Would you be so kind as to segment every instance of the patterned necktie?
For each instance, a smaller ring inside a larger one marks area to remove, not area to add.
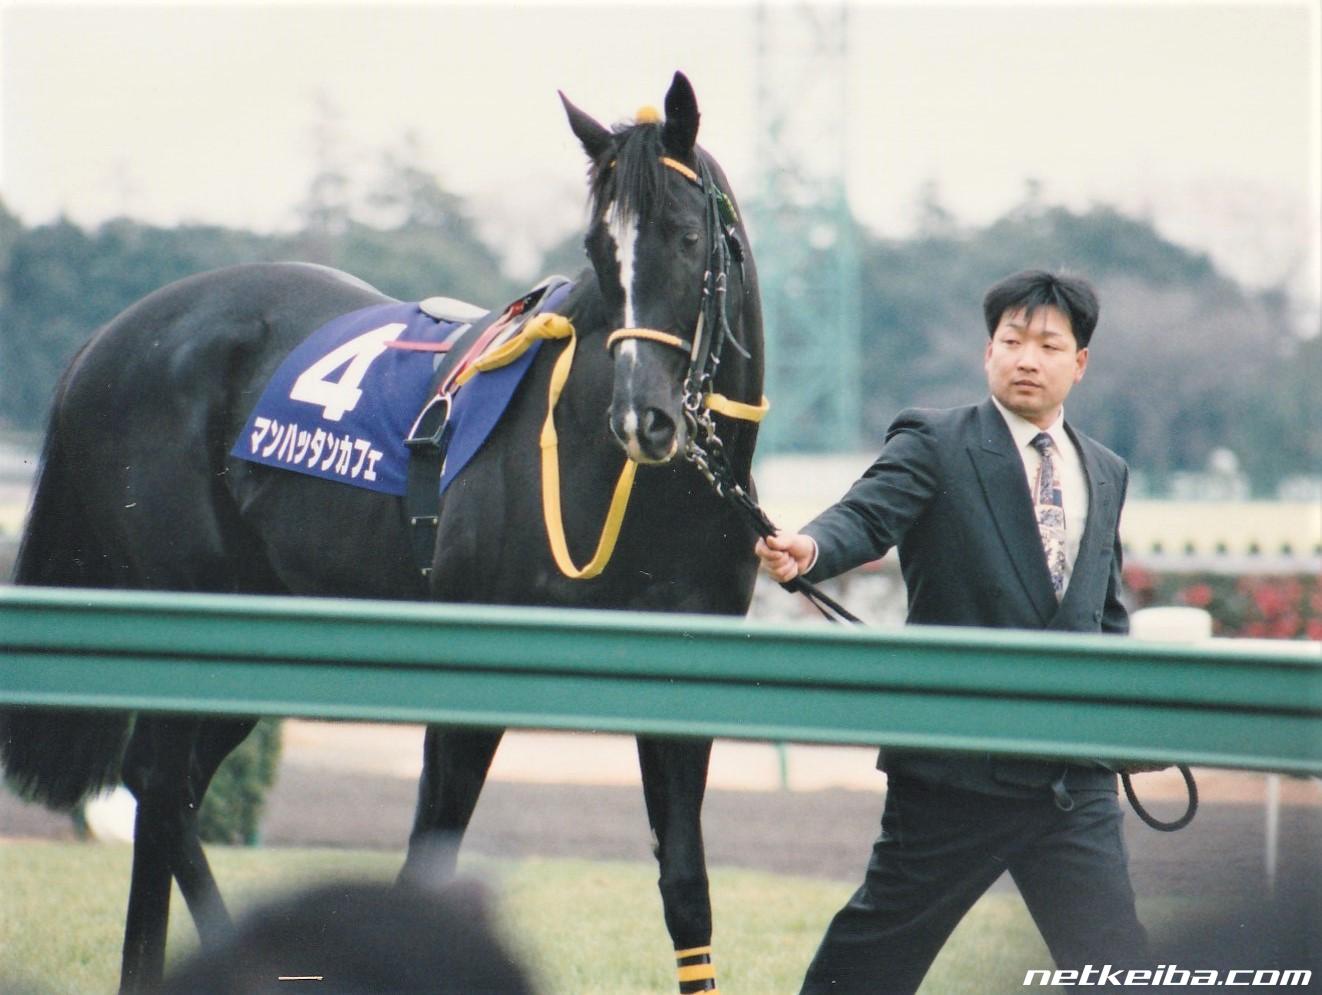
[[[1063,592],[1066,567],[1066,537],[1064,509],[1060,481],[1056,473],[1052,456],[1052,438],[1045,431],[1034,437],[1030,444],[1042,455],[1034,496],[1034,509],[1040,535],[1054,591],[1058,600]]]

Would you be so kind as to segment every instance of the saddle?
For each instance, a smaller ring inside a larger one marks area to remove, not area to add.
[[[489,313],[486,309],[454,298],[434,295],[419,302],[419,309],[436,320],[445,322],[470,323],[480,320]]]
[[[389,343],[390,347],[418,349],[438,354],[423,407],[404,441],[409,457],[404,496],[414,561],[424,578],[430,575],[438,525],[437,499],[477,451],[503,412],[504,404],[467,403],[479,384],[497,378],[474,379],[477,374],[501,372],[505,380],[520,381],[541,339],[547,337],[532,319],[553,314],[575,286],[569,279],[559,275],[549,277],[501,311],[486,312],[450,298],[435,297],[419,302],[420,309],[439,320],[455,320],[455,315],[468,316],[468,322],[437,343]],[[500,384],[493,387],[508,399]]]
[[[257,399],[230,452],[233,458],[403,498],[415,531],[415,557],[424,574],[430,563],[439,495],[478,450],[503,415],[543,338],[568,333],[569,321],[553,313],[573,288],[567,278],[549,277],[504,309],[490,312],[453,298],[433,297],[416,303],[394,302],[372,305],[335,317],[307,336],[282,360]]]

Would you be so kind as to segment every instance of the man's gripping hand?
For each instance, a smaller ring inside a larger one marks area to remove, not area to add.
[[[757,541],[754,550],[760,561],[761,567],[780,583],[786,583],[808,570],[816,558],[817,549],[815,541],[808,535],[779,531],[772,536]]]

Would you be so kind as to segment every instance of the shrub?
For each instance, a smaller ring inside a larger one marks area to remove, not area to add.
[[[254,845],[259,841],[261,816],[264,808],[267,792],[275,780],[281,750],[280,721],[276,719],[262,719],[246,739],[227,758],[217,772],[205,797],[199,817],[199,835],[204,842]]]

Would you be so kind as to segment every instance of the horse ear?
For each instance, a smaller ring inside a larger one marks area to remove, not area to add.
[[[571,102],[562,91],[557,91],[564,107],[572,130],[591,159],[595,160],[601,157],[611,145],[612,135],[610,131]]]
[[[662,134],[664,146],[674,155],[686,158],[692,151],[696,142],[700,116],[694,91],[687,77],[681,72],[676,72],[669,90],[665,98],[665,110],[666,118]]]

